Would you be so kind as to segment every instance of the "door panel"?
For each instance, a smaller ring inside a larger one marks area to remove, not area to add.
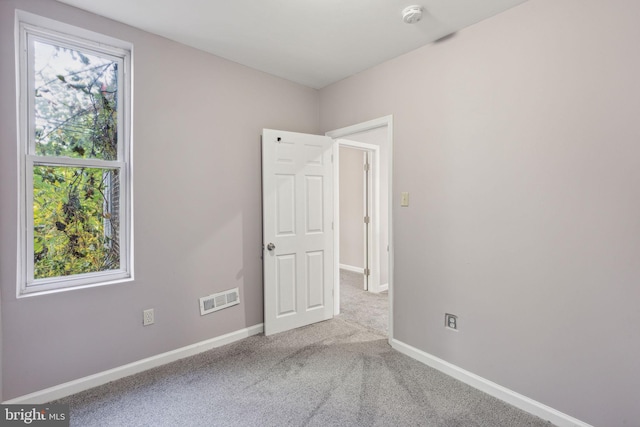
[[[324,305],[324,298],[323,300],[325,286],[324,281],[324,251],[315,251],[306,253],[307,258],[306,262],[307,272],[306,276],[307,286],[307,310],[322,308]]]
[[[333,314],[333,231],[331,226],[333,219],[333,167],[331,156],[333,141],[327,137],[264,129],[263,134],[263,215],[265,330],[266,335],[280,332],[331,318]]]
[[[307,234],[316,233],[322,233],[324,220],[323,219],[323,193],[323,176],[305,176],[306,186],[306,196],[307,200],[306,207],[306,230]]]
[[[286,175],[278,174],[276,177],[276,186],[277,197],[276,212],[277,236],[295,235],[295,175]]]
[[[296,278],[296,254],[284,254],[276,257],[276,266],[277,286],[276,291],[278,304],[277,305],[277,316],[282,316],[296,313],[296,290],[295,286]]]

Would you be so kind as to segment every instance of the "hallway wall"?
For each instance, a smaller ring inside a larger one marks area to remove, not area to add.
[[[363,221],[365,209],[364,205],[363,158],[363,151],[346,147],[339,147],[339,163],[340,221],[340,264],[361,269],[365,268],[364,249],[364,230]]]

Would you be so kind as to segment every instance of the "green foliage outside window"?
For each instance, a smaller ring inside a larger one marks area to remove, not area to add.
[[[117,239],[117,224],[108,206],[109,194],[118,178],[116,170],[44,166],[35,166],[34,174],[34,278],[53,277],[115,269],[119,268],[119,247]]]
[[[35,153],[38,157],[33,166],[34,278],[38,279],[112,270],[120,268],[119,233],[119,205],[120,169],[114,168],[60,164],[59,158],[118,160],[118,74],[117,61],[73,49],[36,41],[34,47]],[[47,163],[47,158],[58,158],[56,162]]]

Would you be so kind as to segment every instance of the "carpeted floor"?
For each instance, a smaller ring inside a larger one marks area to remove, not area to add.
[[[83,427],[100,426],[331,426],[546,427],[550,424],[472,388],[391,349],[383,332],[368,324],[363,325],[349,317],[349,309],[344,314],[331,320],[268,337],[259,335],[80,393],[55,402],[70,404],[70,425]]]
[[[363,275],[361,274],[341,269],[340,272],[340,279],[341,313],[338,317],[346,320],[355,322],[379,332],[384,335],[388,335],[388,293],[384,292],[377,294],[365,291],[363,288]]]

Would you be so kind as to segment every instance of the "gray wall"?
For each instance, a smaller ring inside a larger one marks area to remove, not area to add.
[[[393,113],[394,119],[394,338],[596,426],[635,425],[640,419],[639,390],[640,384],[640,190],[640,120],[640,49],[639,1],[534,0],[475,25],[446,40],[412,52],[321,90],[321,131],[327,131]],[[452,333],[442,326],[445,311],[459,315],[459,333]],[[399,208],[401,191],[411,192],[410,208]]]
[[[346,147],[339,147],[339,170],[340,244],[340,264],[364,269],[364,227],[363,222],[364,214],[363,151]]]
[[[5,400],[257,324],[262,322],[260,134],[263,126],[318,134],[318,92],[50,0],[4,0],[0,1],[0,227],[0,290],[2,298],[3,352],[2,363]],[[134,46],[134,136],[135,282],[16,300],[16,226],[17,222],[16,115],[14,57],[14,7],[133,42]],[[242,304],[204,317],[199,316],[198,297],[237,286],[240,290]],[[142,309],[155,308],[156,324],[142,328]]]

